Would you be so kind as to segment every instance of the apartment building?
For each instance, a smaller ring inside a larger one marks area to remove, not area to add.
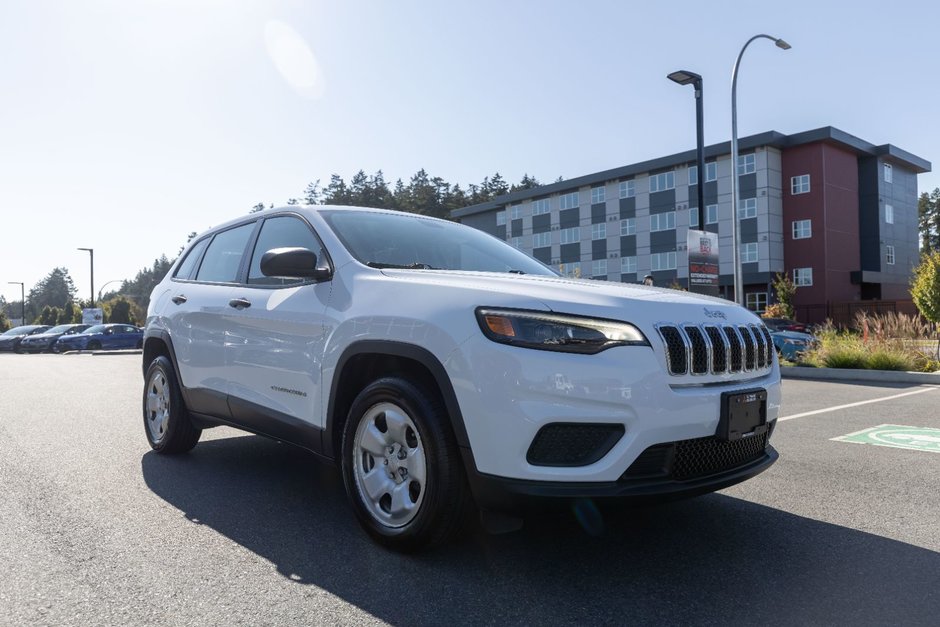
[[[930,171],[931,163],[890,144],[876,146],[831,126],[790,135],[771,131],[740,139],[738,160],[740,256],[746,306],[761,312],[773,298],[770,285],[776,273],[788,273],[798,286],[794,304],[800,307],[872,299],[906,299],[912,267],[918,262],[917,174]],[[452,212],[454,219],[497,236],[569,276],[634,283],[651,273],[657,286],[687,285],[687,229],[697,227],[697,185],[704,184],[704,229],[718,234],[721,295],[731,299],[733,282],[730,142],[705,147],[705,175],[698,174],[693,150],[509,194]]]

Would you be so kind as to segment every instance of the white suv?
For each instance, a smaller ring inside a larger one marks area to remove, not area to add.
[[[228,425],[297,445],[339,464],[353,509],[365,529],[382,544],[406,551],[441,542],[459,527],[473,503],[492,521],[502,521],[534,498],[672,498],[710,492],[750,478],[769,467],[778,455],[768,443],[779,411],[780,375],[769,333],[755,315],[727,301],[651,287],[564,278],[527,255],[476,229],[419,215],[350,207],[287,207],[241,217],[197,237],[152,294],[143,348],[145,432],[158,453],[183,453],[196,445],[203,427]]]

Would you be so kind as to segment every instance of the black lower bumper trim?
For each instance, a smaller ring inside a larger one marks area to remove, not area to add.
[[[637,503],[677,500],[716,491],[750,479],[770,467],[778,459],[778,452],[769,444],[760,458],[730,470],[704,477],[683,481],[666,478],[657,479],[604,482],[558,482],[519,480],[493,476],[468,469],[468,480],[477,503],[481,508],[507,512],[517,512],[536,507],[586,498],[625,501]]]

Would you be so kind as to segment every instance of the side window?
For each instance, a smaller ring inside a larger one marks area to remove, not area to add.
[[[196,243],[190,250],[179,266],[173,278],[186,279],[192,279],[196,265],[210,238],[206,238]]]
[[[243,253],[249,238],[255,226],[254,222],[217,233],[209,245],[196,276],[196,281],[215,282],[235,282],[238,277],[238,271]]]
[[[268,251],[276,248],[293,247],[300,247],[309,249],[317,255],[318,265],[323,266],[324,256],[322,247],[309,226],[301,219],[290,216],[284,216],[266,219],[263,224],[253,252],[248,279],[248,284],[267,285],[288,285],[302,282],[302,279],[288,279],[264,276],[260,268],[261,258]]]

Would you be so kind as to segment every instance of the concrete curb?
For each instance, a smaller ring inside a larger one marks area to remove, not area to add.
[[[876,370],[826,368],[798,367],[780,367],[782,378],[868,383],[875,382],[888,383],[902,383],[940,385],[940,373],[930,373]]]

